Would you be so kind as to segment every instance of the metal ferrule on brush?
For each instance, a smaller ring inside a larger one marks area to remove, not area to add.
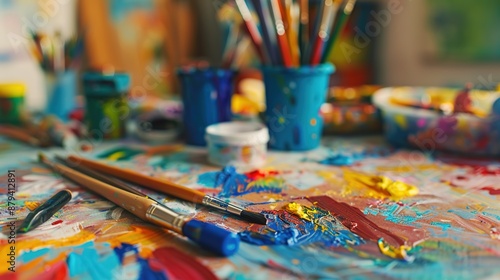
[[[202,204],[205,205],[210,206],[218,209],[232,213],[237,215],[241,215],[241,212],[245,210],[241,207],[231,203],[225,201],[215,197],[209,196],[208,195],[203,197]]]
[[[150,221],[181,234],[182,234],[182,228],[185,223],[189,220],[185,215],[181,215],[166,207],[159,204],[153,204],[147,209],[146,216]]]

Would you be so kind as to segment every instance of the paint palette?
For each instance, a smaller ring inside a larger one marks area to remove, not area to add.
[[[460,158],[431,158],[418,151],[391,150],[381,137],[325,138],[322,147],[306,153],[269,153],[267,165],[257,170],[246,171],[229,167],[215,168],[206,164],[206,152],[192,147],[165,154],[121,148],[112,143],[97,147],[91,156],[107,163],[178,183],[244,206],[248,210],[266,214],[267,225],[250,224],[231,215],[227,216],[146,188],[138,187],[142,192],[178,212],[238,233],[242,241],[238,253],[230,258],[218,258],[176,234],[138,219],[118,206],[61,177],[33,161],[36,150],[13,146],[0,161],[0,170],[15,170],[17,190],[14,216],[18,221],[60,189],[70,189],[74,195],[73,199],[45,223],[26,234],[16,236],[15,251],[15,274],[1,270],[0,279],[313,279],[496,279],[500,272],[500,181],[500,161]],[[0,255],[6,256],[10,253],[9,230],[12,214],[4,207],[0,212]],[[318,164],[326,156],[340,153],[365,155],[349,166]],[[0,174],[0,182],[8,182],[8,174]],[[0,201],[8,201],[6,191],[0,193]],[[53,150],[56,155],[64,150]]]
[[[443,151],[459,153],[466,155],[487,156],[500,156],[500,116],[497,112],[495,105],[500,97],[500,92],[490,92],[475,90],[468,92],[459,89],[399,87],[401,88],[385,88],[378,91],[374,97],[374,103],[382,112],[386,139],[392,144],[398,147],[414,147],[426,152]]]

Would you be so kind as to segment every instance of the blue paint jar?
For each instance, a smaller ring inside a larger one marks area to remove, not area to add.
[[[315,66],[305,66],[297,68],[271,67],[265,67],[262,69],[266,95],[266,104],[265,121],[268,127],[270,136],[269,148],[278,150],[299,151],[310,150],[318,147],[320,143],[323,126],[323,120],[320,115],[320,108],[326,99],[329,83],[329,77],[334,71],[333,65],[329,64],[322,64]]]
[[[190,145],[201,146],[206,146],[205,133],[205,129],[210,125],[217,123],[230,121],[232,116],[231,109],[231,99],[233,92],[235,72],[233,70],[209,68],[200,69],[196,68],[182,68],[177,73],[180,80],[183,105],[183,133],[186,143]]]

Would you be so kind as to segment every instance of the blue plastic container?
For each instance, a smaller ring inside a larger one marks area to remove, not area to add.
[[[317,66],[306,66],[298,68],[268,67],[262,69],[266,94],[266,104],[265,121],[268,127],[270,136],[269,146],[271,149],[291,151],[299,151],[310,150],[316,148],[320,145],[321,136],[323,125],[323,120],[320,115],[320,109],[322,105],[326,100],[329,82],[329,77],[333,73],[335,68],[330,64],[322,64]]]
[[[209,125],[217,123],[230,121],[232,116],[231,109],[231,99],[233,91],[235,71],[231,70],[227,70],[210,68],[201,69],[193,68],[182,69],[177,72],[181,85],[182,90],[184,135],[187,144],[198,146],[206,146],[205,134],[205,130]]]
[[[68,121],[69,115],[77,106],[76,102],[77,92],[77,77],[76,72],[72,70],[69,70],[62,73],[57,73],[53,78],[54,80],[50,90],[49,101],[47,105],[46,113],[56,116],[63,121]]]

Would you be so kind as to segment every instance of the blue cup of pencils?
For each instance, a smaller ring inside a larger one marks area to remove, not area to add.
[[[266,95],[266,105],[265,120],[269,130],[270,138],[269,147],[276,150],[297,151],[310,150],[319,147],[323,125],[323,120],[320,115],[320,108],[326,100],[330,76],[334,71],[333,65],[327,63],[314,66],[303,66],[295,68],[277,67],[265,67],[262,69]]]
[[[182,68],[178,72],[178,76],[180,80],[182,95],[183,107],[184,138],[187,144],[198,146],[206,146],[205,134],[205,130],[209,125],[221,122],[230,121],[232,116],[231,109],[231,99],[233,92],[235,71],[229,69],[199,68]]]

